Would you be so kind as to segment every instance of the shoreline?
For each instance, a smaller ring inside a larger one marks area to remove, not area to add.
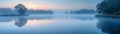
[[[97,17],[109,17],[116,18],[120,18],[120,15],[94,15]]]

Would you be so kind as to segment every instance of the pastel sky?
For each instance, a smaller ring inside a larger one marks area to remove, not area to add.
[[[63,10],[68,9],[66,10],[73,9],[86,9],[84,8],[91,9],[96,9],[96,5],[102,1],[103,0],[0,0],[0,8],[14,8],[15,5],[19,4],[23,4],[24,5],[29,9],[48,9],[57,10],[55,9]]]

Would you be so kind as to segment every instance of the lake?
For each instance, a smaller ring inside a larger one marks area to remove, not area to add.
[[[0,34],[115,34],[120,33],[120,18],[114,18],[100,17],[95,17],[95,15],[93,14],[82,14],[78,15],[72,14],[43,14],[45,15],[41,14],[32,14],[34,15],[26,16],[0,16]]]

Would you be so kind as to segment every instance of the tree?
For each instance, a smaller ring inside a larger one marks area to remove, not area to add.
[[[25,15],[25,14],[27,10],[27,9],[23,4],[19,4],[15,6],[15,8],[19,14],[20,15]]]
[[[103,1],[97,5],[97,9],[99,12],[100,13],[104,15],[104,14],[107,15],[120,15],[120,0],[105,0]]]

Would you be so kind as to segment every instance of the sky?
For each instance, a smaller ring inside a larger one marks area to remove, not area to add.
[[[0,8],[14,8],[15,5],[19,4],[23,4],[24,5],[29,9],[44,9],[57,10],[70,10],[74,9],[72,10],[77,9],[96,9],[96,5],[102,1],[103,0],[0,0]]]

